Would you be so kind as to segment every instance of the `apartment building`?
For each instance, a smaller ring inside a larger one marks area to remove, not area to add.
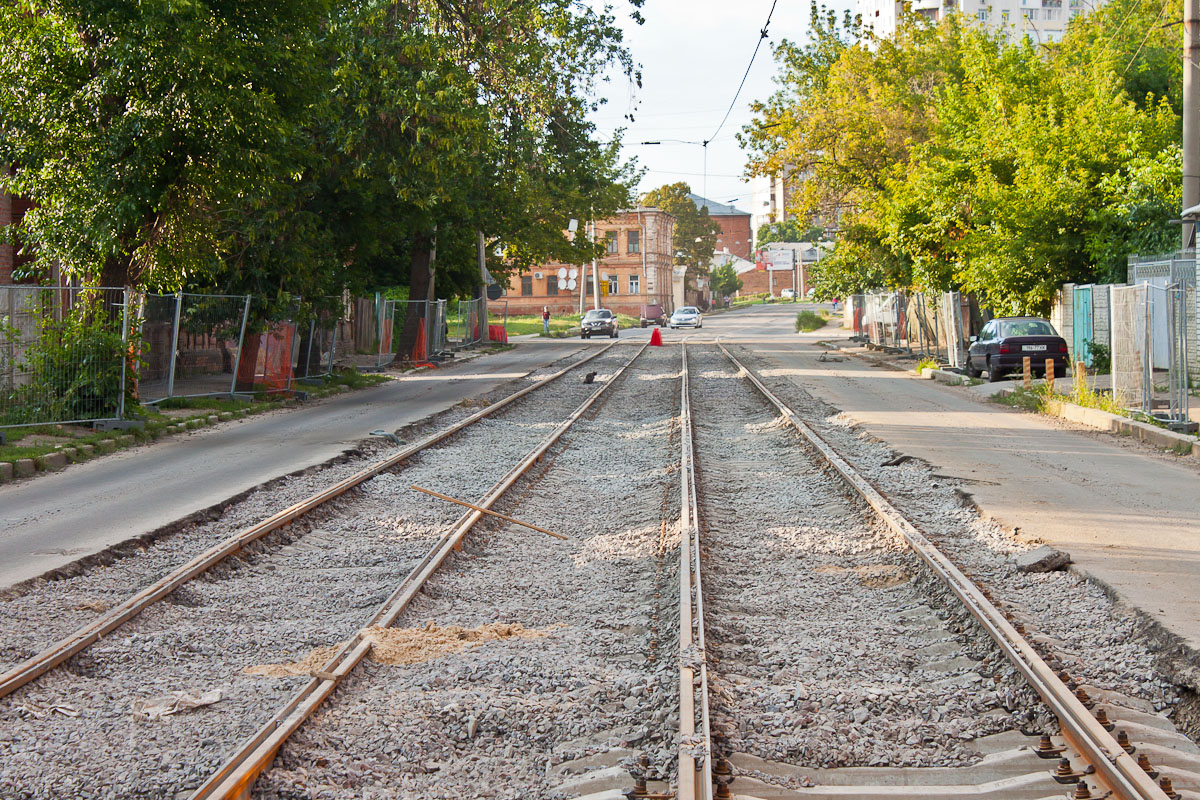
[[[1098,3],[1087,0],[916,0],[901,2],[894,0],[857,0],[857,11],[861,14],[864,25],[881,38],[894,34],[899,20],[905,11],[923,16],[932,21],[939,21],[949,14],[957,12],[990,30],[1003,32],[1012,40],[1018,40],[1027,36],[1035,43],[1045,44],[1061,40],[1070,20],[1097,7]]]

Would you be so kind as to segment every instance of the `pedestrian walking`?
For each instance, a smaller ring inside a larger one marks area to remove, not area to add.
[[[542,312],[542,318],[544,330],[544,335],[549,336],[550,332],[550,313],[547,306],[544,306]]]

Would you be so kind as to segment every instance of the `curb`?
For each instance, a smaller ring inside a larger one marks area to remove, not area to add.
[[[1195,437],[1170,431],[1148,423],[1141,422],[1097,409],[1083,407],[1065,400],[1050,398],[1046,404],[1047,413],[1071,421],[1104,431],[1132,437],[1145,443],[1183,455],[1200,457],[1200,441]]]

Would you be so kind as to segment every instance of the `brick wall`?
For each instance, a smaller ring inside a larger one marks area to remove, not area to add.
[[[715,249],[718,253],[727,248],[729,253],[747,260],[752,260],[752,247],[751,218],[749,214],[726,215],[714,215],[710,217],[721,226],[721,233],[718,237]]]
[[[12,273],[14,258],[14,248],[10,245],[0,243],[0,285],[12,284]],[[12,196],[0,189],[0,227],[11,225],[13,207]]]

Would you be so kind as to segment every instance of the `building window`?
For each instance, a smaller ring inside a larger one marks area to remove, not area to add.
[[[618,253],[618,231],[609,231],[606,233],[607,245],[607,254],[614,255]]]
[[[559,290],[558,277],[553,275],[547,278],[547,295],[552,296],[556,296]]]
[[[533,276],[525,275],[521,277],[521,296],[529,296],[533,294]]]
[[[1008,23],[1010,18],[1010,12],[1006,10],[1001,12],[1002,22],[1004,23]]]
[[[589,297],[593,295],[594,291],[594,284],[592,276],[589,274],[586,280],[585,294]]]
[[[640,276],[636,275],[629,275],[628,280],[629,294],[633,294],[635,295],[640,293]]]
[[[979,10],[977,13],[977,19],[980,21],[986,22],[988,18],[988,10]]]
[[[608,293],[610,296],[619,294],[619,280],[616,276],[607,280],[608,288]]]
[[[636,254],[640,252],[640,231],[634,231],[632,230],[627,232],[627,254]]]

